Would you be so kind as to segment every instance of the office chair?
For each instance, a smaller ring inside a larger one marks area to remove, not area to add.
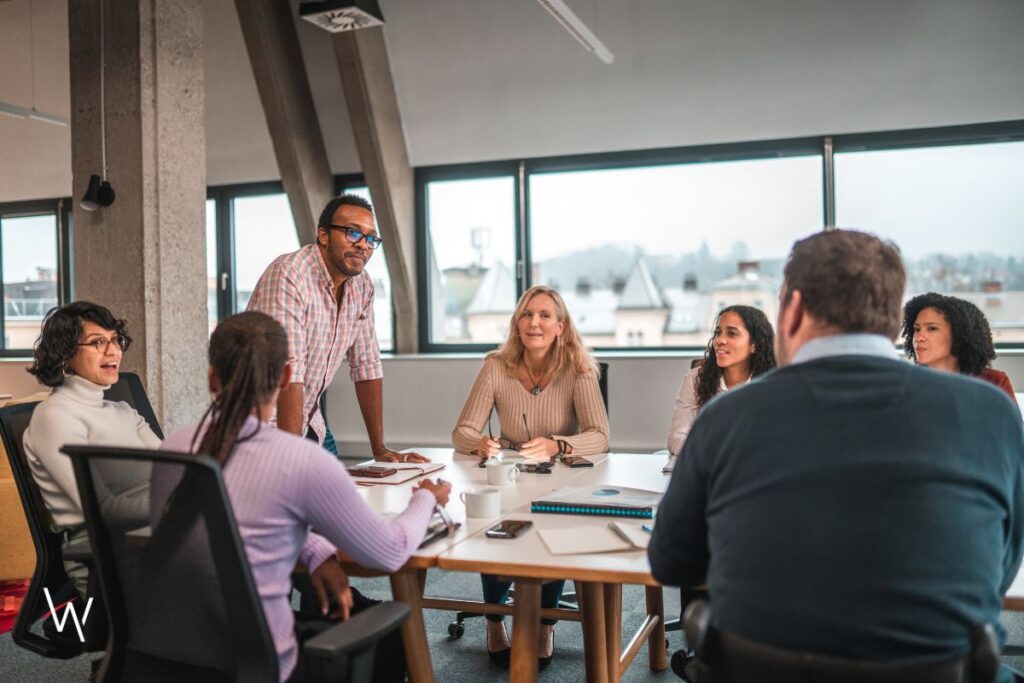
[[[82,614],[85,608],[77,591],[65,573],[63,562],[64,556],[87,564],[91,563],[91,550],[85,544],[79,552],[62,553],[62,535],[53,531],[53,522],[29,469],[22,440],[38,402],[13,405],[0,409],[0,437],[3,441],[29,529],[36,556],[36,565],[27,592],[12,629],[12,640],[19,646],[47,658],[66,659],[80,655],[85,651],[103,650],[106,640],[106,627],[102,618],[90,618],[84,627],[85,643],[80,642],[74,629],[66,626],[63,633],[58,633],[50,620],[44,622],[43,635],[32,633],[31,627],[50,612],[43,589],[48,588],[55,606],[73,600],[77,614]],[[95,575],[90,570],[89,595],[97,597]]]
[[[609,367],[608,363],[603,362],[599,362],[599,377],[598,379],[599,387],[607,414],[609,409],[608,400],[608,395],[609,391],[608,386],[608,377]]]
[[[161,451],[88,446],[67,446],[61,450],[72,458],[111,628],[106,655],[97,679],[101,682],[144,680],[153,683],[187,680],[191,683],[239,681],[272,683],[279,680],[277,656],[218,464],[209,457]],[[375,648],[380,638],[398,628],[410,614],[407,605],[391,602],[375,606],[308,639],[301,647],[299,664],[307,680],[363,682],[371,680]],[[94,471],[129,461],[150,464],[150,526],[139,527],[138,521],[120,519],[100,505],[103,487],[97,487]]]
[[[125,402],[137,411],[146,421],[154,433],[163,441],[164,437],[163,433],[139,376],[132,372],[119,372],[119,381],[104,392],[104,400]]]
[[[973,627],[969,635],[970,649],[967,655],[934,657],[885,662],[853,660],[782,649],[758,643],[711,626],[711,606],[703,600],[696,600],[687,607],[684,617],[687,641],[697,654],[697,679],[702,683],[737,683],[756,680],[760,683],[787,683],[794,680],[809,683],[989,683],[996,680],[999,669],[999,644],[993,627],[990,623]]]

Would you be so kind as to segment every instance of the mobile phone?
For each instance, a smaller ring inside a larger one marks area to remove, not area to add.
[[[352,476],[374,478],[384,478],[396,473],[397,469],[392,467],[378,466],[364,466],[362,467],[354,467],[348,468],[349,474]]]
[[[486,536],[492,538],[511,539],[516,537],[523,531],[533,525],[532,521],[524,520],[503,520],[486,531]]]
[[[580,456],[563,456],[562,462],[571,468],[586,467],[593,467],[594,463]]]
[[[517,465],[520,472],[543,474],[552,474],[552,465],[548,462],[542,462],[540,463],[524,463]]]

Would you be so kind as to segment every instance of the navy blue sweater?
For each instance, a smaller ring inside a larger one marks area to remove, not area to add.
[[[722,394],[703,409],[684,446],[658,514],[649,552],[654,577],[667,585],[692,586],[707,582],[718,627],[773,646],[860,659],[881,660],[966,651],[971,624],[997,621],[1002,597],[1020,566],[1024,518],[1024,432],[1019,411],[998,389],[977,380],[917,367],[905,362],[868,356],[837,356],[780,368],[743,387]]]

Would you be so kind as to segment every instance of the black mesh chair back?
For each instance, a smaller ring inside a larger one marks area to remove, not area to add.
[[[738,683],[755,680],[761,683],[789,683],[796,680],[805,683],[992,683],[997,679],[999,668],[999,647],[994,628],[990,625],[979,625],[965,635],[965,641],[970,643],[969,654],[889,661],[864,661],[832,657],[771,647],[712,627],[709,603],[699,600],[690,603],[684,616],[687,642],[697,653],[697,679],[702,683]]]
[[[21,647],[49,658],[65,659],[79,655],[85,650],[102,649],[106,639],[101,632],[97,638],[89,638],[83,644],[71,628],[61,633],[54,631],[40,635],[31,631],[32,626],[49,612],[49,606],[45,598],[44,588],[48,590],[55,605],[77,598],[78,594],[65,573],[61,548],[62,540],[61,535],[53,531],[53,522],[30,471],[23,446],[23,437],[38,402],[13,405],[0,409],[0,432],[19,494],[36,555],[36,564],[28,589],[12,630],[12,640]],[[77,606],[77,613],[81,614],[84,608]]]
[[[607,415],[608,409],[608,375],[609,367],[608,363],[603,362],[599,362],[599,386]]]
[[[110,623],[110,636],[100,681],[146,680],[155,682],[187,680],[191,683],[239,680],[268,683],[279,680],[277,657],[217,463],[208,457],[168,452],[104,447],[67,446],[62,450],[72,458]],[[120,518],[116,506],[103,505],[105,494],[101,473],[111,467],[144,464],[151,466],[147,520]]]
[[[120,372],[118,381],[103,393],[105,400],[125,402],[137,411],[147,422],[154,433],[163,441],[164,436],[154,411],[143,386],[140,377],[134,372]]]

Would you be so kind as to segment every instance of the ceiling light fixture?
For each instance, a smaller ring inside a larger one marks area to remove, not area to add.
[[[376,0],[329,0],[325,1],[307,1],[301,2],[299,9],[300,18],[332,33],[337,33],[376,26],[380,26],[384,24],[383,16]]]
[[[582,21],[576,16],[563,0],[536,0],[543,7],[585,48],[606,64],[613,64],[614,56],[610,51]]]
[[[105,19],[104,12],[105,0],[98,0],[100,10],[99,14],[100,20],[99,28],[100,48],[100,71],[99,75],[100,87],[100,117],[101,139],[102,177],[98,175],[92,174],[85,194],[80,203],[80,207],[85,210],[94,211],[101,207],[111,206],[117,196],[107,178],[107,170],[105,128],[105,52],[104,29]]]

